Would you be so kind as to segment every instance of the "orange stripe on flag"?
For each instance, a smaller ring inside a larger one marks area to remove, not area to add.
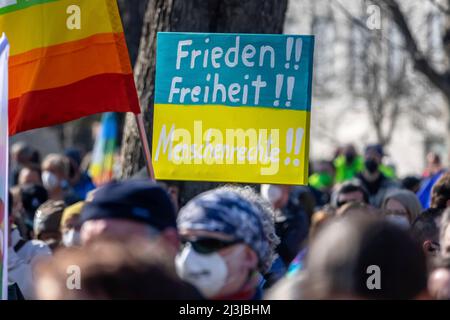
[[[52,89],[30,92],[23,95],[19,98],[9,100],[9,131],[11,135],[27,130],[42,127],[49,126],[73,120],[90,114],[113,111],[114,112],[125,112],[130,111],[136,114],[140,112],[136,91],[132,74],[125,75],[117,74],[101,74],[78,82],[67,86]]]
[[[54,88],[71,84],[90,77],[101,74],[131,74],[132,70],[130,64],[125,39],[123,33],[109,33],[95,35],[88,38],[63,44],[45,48],[35,49],[28,52],[11,57],[10,64],[10,90],[9,88],[10,100],[19,97],[27,92]]]

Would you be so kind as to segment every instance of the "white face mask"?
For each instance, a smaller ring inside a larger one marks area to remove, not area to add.
[[[185,248],[176,256],[175,261],[176,270],[180,278],[194,285],[206,298],[210,298],[216,296],[225,285],[228,273],[227,266],[223,258],[218,253],[206,254],[201,254],[196,252],[188,242]]]
[[[56,175],[48,171],[44,171],[41,176],[44,188],[45,188],[48,190],[54,190],[57,186],[58,188],[59,181]]]
[[[80,234],[79,232],[74,230],[75,229],[70,229],[70,230],[62,234],[62,242],[65,247],[72,247],[80,245]]]
[[[407,217],[406,217],[402,215],[394,214],[390,214],[392,215],[387,215],[386,218],[389,221],[404,229],[409,229],[410,227],[410,223]]]
[[[261,187],[261,194],[264,199],[268,201],[273,205],[274,204],[281,199],[282,195],[282,191],[280,187],[275,185],[265,184],[264,183]]]

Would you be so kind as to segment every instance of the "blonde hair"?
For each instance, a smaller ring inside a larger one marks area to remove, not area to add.
[[[309,241],[313,241],[312,240],[323,227],[327,222],[335,216],[335,211],[336,211],[333,207],[329,206],[327,206],[317,211],[313,214],[311,218],[311,222],[309,234]]]
[[[58,171],[64,175],[64,177],[68,177],[69,176],[70,166],[70,162],[68,158],[66,156],[58,154],[50,154],[45,157],[45,158],[42,163],[42,167],[43,169],[49,166],[55,167]]]

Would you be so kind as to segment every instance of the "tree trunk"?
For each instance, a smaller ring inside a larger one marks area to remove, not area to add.
[[[147,6],[148,0],[118,0],[118,3],[121,15],[124,31],[126,38],[130,58],[132,65],[135,65],[136,60],[138,55],[140,42],[143,23],[144,16]]]
[[[155,79],[156,57],[156,38],[157,32],[170,30],[170,14],[172,10],[172,4],[173,0],[150,0],[145,14],[138,58],[134,71],[135,77],[135,81],[147,130],[149,142],[151,143],[151,139],[153,112],[153,100]],[[133,114],[127,114],[122,142],[121,157],[122,168],[121,179],[129,178],[141,169],[144,165],[144,161],[139,134]]]
[[[153,102],[154,96],[156,53],[156,33],[162,31],[185,32],[213,32],[246,33],[282,33],[285,15],[288,0],[150,0],[145,15],[138,59],[135,68],[135,78],[137,89],[145,119],[147,134],[151,144],[152,136]],[[122,166],[121,178],[129,178],[144,166],[144,161],[137,129],[133,115],[128,114],[126,120],[121,152]],[[216,184],[188,182],[190,188],[185,188],[185,198],[189,198],[193,195]],[[187,189],[191,191],[186,195]]]

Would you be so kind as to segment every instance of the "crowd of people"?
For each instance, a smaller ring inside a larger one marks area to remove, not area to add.
[[[309,186],[262,185],[255,188],[239,185],[226,185],[204,192],[182,203],[166,184],[137,176],[125,181],[114,181],[98,187],[92,183],[80,152],[74,148],[62,154],[49,154],[43,160],[33,147],[20,143],[11,148],[12,159],[9,216],[10,229],[8,259],[9,299],[157,299],[216,300],[302,299],[450,299],[450,176],[437,154],[428,154],[425,171],[418,177],[409,176],[399,180],[393,166],[385,163],[383,147],[369,144],[360,156],[351,144],[338,149],[333,160],[312,162]]]

